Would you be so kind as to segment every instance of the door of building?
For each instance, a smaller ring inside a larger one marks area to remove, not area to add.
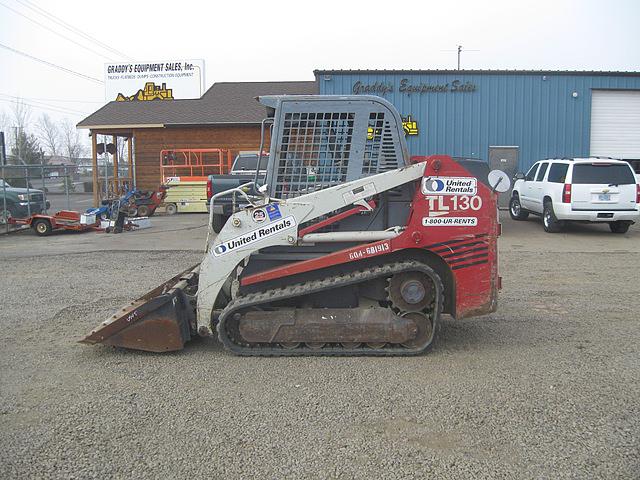
[[[503,171],[512,179],[518,169],[519,147],[517,146],[489,146],[489,166],[491,170],[499,169]],[[511,189],[507,192],[499,194],[499,207],[504,209],[508,208],[509,200],[511,196]]]
[[[590,156],[596,156],[613,157],[628,160],[635,160],[640,159],[640,90],[593,90],[592,94],[591,115]]]

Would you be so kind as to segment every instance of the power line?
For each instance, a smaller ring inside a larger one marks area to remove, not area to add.
[[[58,17],[27,0],[16,0],[17,2],[54,22],[59,25],[76,34],[113,53],[133,61],[133,58],[115,49],[68,23]]]
[[[92,53],[98,55],[111,61],[113,61],[113,59],[74,40],[54,30],[24,14],[16,10],[2,2],[0,2],[0,6],[1,5],[6,8],[41,27],[70,42],[71,42]]]
[[[87,115],[87,112],[48,104],[43,102],[40,102],[29,100],[29,102],[25,102],[23,98],[12,96],[13,95],[0,94],[0,96],[5,97],[9,97],[9,99],[0,98],[0,100],[6,101],[10,101],[17,104],[22,104],[30,106],[36,108],[50,108],[55,110],[61,113]]]
[[[54,105],[49,104],[38,100],[10,95],[8,94],[0,93],[0,96],[9,97],[16,100],[16,103],[20,102],[24,103],[24,100],[38,104],[40,104],[47,107],[51,107],[60,110],[65,110],[69,112],[69,113],[86,115],[88,113],[86,111],[82,111],[62,106]],[[40,105],[30,105],[38,108]]]
[[[5,102],[15,104],[21,103],[27,106],[28,106],[39,109],[51,111],[68,115],[74,114],[75,115],[77,113],[61,110],[56,108],[30,104],[26,102],[19,102],[15,100],[0,98],[0,102]],[[82,114],[86,115],[86,113]]]
[[[27,100],[42,101],[46,101],[66,103],[71,103],[88,104],[92,103],[93,104],[104,104],[104,101],[89,101],[81,100],[59,99],[47,98],[25,97],[19,97]]]
[[[21,55],[49,66],[66,72],[77,76],[97,83],[104,84],[104,81],[98,79],[66,68],[61,66],[33,56],[0,43],[0,47],[4,48],[17,54]]]

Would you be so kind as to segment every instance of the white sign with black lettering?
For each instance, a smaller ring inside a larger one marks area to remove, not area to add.
[[[477,179],[474,177],[430,177],[422,180],[421,190],[423,194],[428,195],[477,195]]]
[[[213,249],[214,256],[218,257],[230,252],[231,251],[257,242],[263,239],[279,233],[285,230],[296,226],[296,222],[294,216],[289,216],[282,219],[259,228],[240,236],[220,244]]]
[[[465,195],[455,196],[427,195],[424,199],[428,202],[429,216],[439,216],[448,215],[453,212],[470,210],[474,211],[478,211],[483,207],[482,198],[479,196],[471,196]]]
[[[423,226],[470,226],[475,227],[478,223],[477,217],[450,217],[446,216],[444,217],[423,217],[422,222]]]

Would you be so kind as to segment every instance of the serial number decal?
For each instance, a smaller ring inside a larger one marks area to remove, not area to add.
[[[282,231],[296,226],[296,222],[294,216],[289,216],[263,227],[257,229],[218,245],[213,250],[214,256],[218,257],[228,253],[235,249],[249,245],[276,234]]]
[[[422,222],[423,226],[477,226],[478,222],[477,217],[423,217]]]
[[[452,212],[461,211],[469,211],[467,210],[478,211],[481,209],[483,204],[481,196],[470,196],[466,195],[454,196],[425,196],[425,200],[428,202],[429,216],[433,217],[438,216],[447,215]]]
[[[390,244],[387,242],[381,244],[364,247],[362,249],[349,253],[349,260],[357,260],[368,257],[373,256],[385,252],[390,251]]]
[[[422,193],[426,195],[434,194],[441,195],[476,195],[477,191],[477,179],[474,177],[430,177],[422,180],[421,189]]]

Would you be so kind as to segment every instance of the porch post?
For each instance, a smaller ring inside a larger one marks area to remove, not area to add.
[[[98,175],[97,152],[97,133],[91,130],[92,146],[92,172],[93,194],[93,206],[97,208],[99,205],[99,196]]]
[[[112,142],[115,148],[114,153],[112,157],[113,161],[113,176],[114,192],[118,197],[122,194],[119,183],[118,166],[118,151],[117,136],[113,134],[112,138]]]

